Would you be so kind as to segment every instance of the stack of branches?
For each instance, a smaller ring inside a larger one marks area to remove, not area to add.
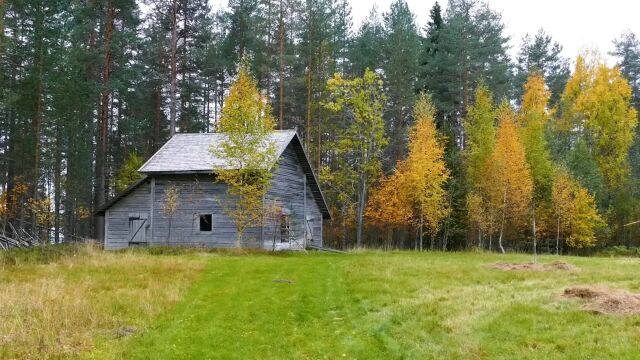
[[[29,233],[26,229],[19,227],[16,229],[11,222],[7,222],[5,227],[0,228],[0,250],[6,250],[14,248],[27,248],[32,247],[40,243],[38,238]]]

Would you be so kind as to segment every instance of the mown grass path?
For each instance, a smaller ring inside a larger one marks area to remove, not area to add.
[[[305,254],[218,256],[211,257],[207,268],[182,301],[143,333],[119,342],[107,352],[107,357],[149,359],[268,359],[338,359],[443,359],[538,359],[557,358],[576,359],[593,358],[630,359],[640,358],[640,316],[622,317],[588,313],[580,309],[581,303],[557,297],[568,285],[599,284],[640,292],[640,261],[635,259],[562,258],[580,269],[575,271],[511,272],[484,268],[485,264],[497,261],[529,261],[531,257],[516,255],[503,256],[462,253],[395,253],[367,252],[351,254]],[[553,261],[557,257],[542,257],[540,261]]]

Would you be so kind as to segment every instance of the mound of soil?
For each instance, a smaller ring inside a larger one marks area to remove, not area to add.
[[[556,261],[551,263],[515,263],[499,262],[492,264],[486,266],[490,268],[502,270],[507,271],[538,271],[561,270],[572,270],[576,268],[567,263],[559,261]]]
[[[578,298],[588,301],[584,309],[598,313],[622,315],[627,315],[640,314],[640,294],[633,293],[620,289],[612,289],[604,287],[599,287],[580,286],[565,289],[563,297],[568,298]]]

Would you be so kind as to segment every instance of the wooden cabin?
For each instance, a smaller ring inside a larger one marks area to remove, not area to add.
[[[214,168],[225,168],[225,159],[215,157],[210,150],[220,145],[225,135],[218,133],[200,134],[176,134],[138,170],[144,177],[98,209],[97,215],[104,217],[104,228],[103,239],[105,249],[121,249],[133,246],[167,245],[172,246],[222,247],[235,247],[236,230],[233,220],[224,213],[224,204],[228,197],[226,184],[215,180]],[[273,172],[272,183],[264,202],[265,212],[262,226],[253,227],[244,233],[242,243],[244,247],[270,249],[302,249],[310,245],[321,247],[323,242],[322,225],[330,216],[326,202],[299,137],[294,130],[273,131],[269,141],[277,146],[277,164],[271,167]],[[171,187],[177,195],[175,211],[166,212],[167,190]]]

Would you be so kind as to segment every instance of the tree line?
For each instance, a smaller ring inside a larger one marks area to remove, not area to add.
[[[524,37],[515,59],[508,55],[508,40],[501,15],[481,0],[449,0],[445,11],[435,2],[426,25],[420,26],[404,0],[397,0],[381,12],[374,7],[361,25],[353,26],[348,0],[229,0],[227,8],[213,12],[205,2],[190,0],[29,0],[0,2],[0,217],[54,228],[56,234],[89,236],[96,230],[90,214],[135,178],[135,169],[174,133],[215,131],[230,84],[238,77],[238,64],[242,58],[266,99],[278,128],[297,128],[327,196],[334,219],[325,228],[326,243],[335,246],[435,247],[446,249],[470,247],[529,249],[538,243],[551,251],[562,251],[564,246],[584,247],[593,243],[637,245],[637,228],[624,225],[640,216],[636,186],[640,177],[640,139],[635,135],[640,92],[640,46],[633,32],[614,40],[616,67],[607,67],[597,54],[586,54],[573,62],[561,55],[562,47],[542,30]]]

